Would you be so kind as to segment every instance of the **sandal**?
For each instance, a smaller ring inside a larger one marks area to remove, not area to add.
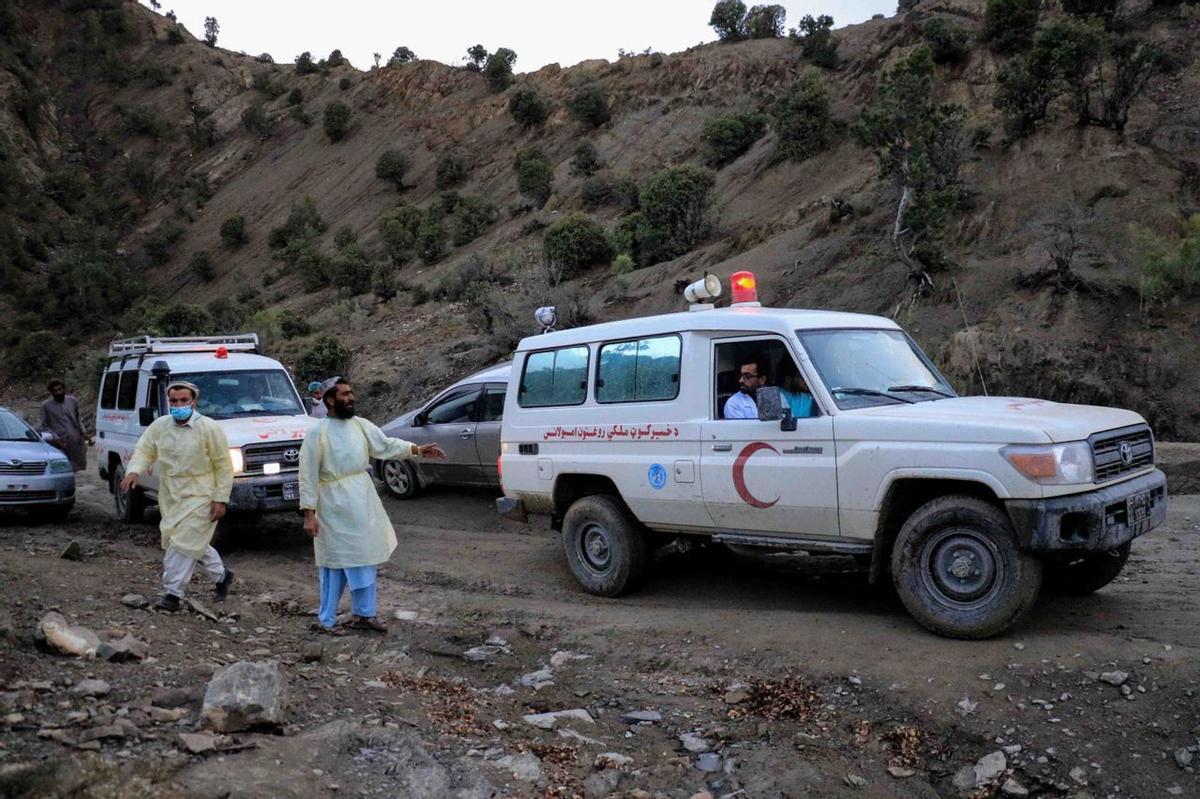
[[[315,622],[310,625],[310,630],[322,634],[338,637],[343,637],[347,635],[346,630],[340,627],[326,627],[317,622]]]
[[[346,627],[354,629],[380,633],[386,633],[387,629],[386,625],[380,622],[374,617],[353,617],[350,621],[345,624]]]

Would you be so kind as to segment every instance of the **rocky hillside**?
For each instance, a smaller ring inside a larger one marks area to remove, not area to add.
[[[309,71],[209,46],[165,17],[117,0],[0,0],[0,244],[7,360],[0,398],[19,404],[36,396],[44,375],[65,372],[87,385],[102,344],[116,334],[235,326],[259,330],[301,374],[345,361],[323,338],[332,335],[352,354],[351,373],[369,392],[369,411],[380,420],[449,381],[506,355],[518,336],[533,332],[532,308],[550,300],[575,322],[681,309],[678,283],[702,274],[754,269],[769,304],[843,309],[895,316],[944,367],[961,389],[1130,406],[1147,415],[1163,438],[1200,437],[1200,375],[1193,367],[1200,340],[1200,265],[1172,256],[1200,202],[1200,74],[1195,59],[1200,17],[1190,5],[1123,5],[1107,36],[1153,46],[1170,58],[1138,87],[1124,126],[1078,123],[1068,64],[1060,58],[1045,118],[1019,134],[996,97],[1017,62],[1036,72],[1038,39],[1009,47],[977,40],[986,16],[978,0],[920,0],[903,13],[838,30],[836,63],[819,68],[806,48],[786,37],[715,43],[675,54],[643,54],[521,74],[501,92],[480,72],[419,60],[362,72],[327,58]],[[953,190],[936,221],[892,241],[901,183],[881,173],[879,155],[858,124],[864,112],[880,108],[880,79],[913,67],[938,18],[967,31],[960,57],[942,58],[929,75],[930,102],[961,105],[962,151],[951,176],[922,184],[917,201]],[[691,225],[685,247],[664,248],[645,223],[648,182],[665,168],[708,163],[715,177],[702,223]],[[728,113],[765,114],[768,123],[743,153],[718,166],[704,140],[705,122]],[[824,86],[831,118],[800,137],[777,121],[781,101],[806,79]],[[548,269],[544,238],[558,229],[574,262],[565,272],[557,248]],[[1104,91],[1114,55],[1086,77]],[[514,168],[532,145],[545,156],[535,168]],[[597,242],[577,212],[601,224],[611,239]],[[1069,18],[1053,8],[1041,14],[1042,29]],[[825,146],[797,154],[795,142],[822,140]],[[335,104],[345,104],[349,120],[326,119]],[[400,151],[390,170],[376,168],[388,150]],[[594,144],[595,160],[576,154],[584,141]]]

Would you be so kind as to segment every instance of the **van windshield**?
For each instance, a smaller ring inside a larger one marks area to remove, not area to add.
[[[799,330],[797,334],[838,407],[844,410],[881,405],[931,401],[957,396],[952,388],[918,347],[901,330],[843,329],[839,330]]]
[[[242,370],[170,375],[172,380],[181,380],[195,384],[201,392],[196,405],[201,414],[214,419],[225,419],[273,415],[305,415],[289,375],[281,370]]]

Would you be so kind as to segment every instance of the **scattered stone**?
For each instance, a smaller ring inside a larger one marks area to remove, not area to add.
[[[204,695],[202,690],[197,685],[189,688],[161,688],[154,691],[151,696],[151,705],[161,708],[175,708],[200,702]]]
[[[23,723],[26,717],[20,713],[10,713],[3,718],[6,725],[13,726]]]
[[[65,547],[60,554],[60,558],[72,561],[79,561],[83,559],[83,553],[81,545],[75,540],[71,540]]]
[[[91,728],[82,732],[78,739],[78,743],[87,743],[104,739],[119,738],[124,738],[126,734],[125,727],[115,724],[103,725]]]
[[[492,634],[484,641],[485,645],[506,648],[508,647],[508,641],[499,634]]]
[[[194,612],[211,621],[220,622],[220,617],[197,600],[188,598],[183,601]]]
[[[912,769],[902,767],[893,765],[887,768],[888,773],[893,777],[899,779],[906,779],[915,775],[916,771]]]
[[[721,757],[717,753],[710,752],[699,755],[696,760],[695,765],[698,770],[705,772],[714,772],[720,769],[721,765]]]
[[[505,731],[510,729],[511,725],[507,722],[501,719],[497,719],[492,721],[492,726],[496,729],[500,731]]]
[[[1021,651],[1025,649],[1025,644],[1022,642],[1017,642],[1012,646],[1016,650]]]
[[[144,595],[133,593],[124,595],[121,599],[121,603],[128,607],[136,609],[146,609],[150,604],[149,600]]]
[[[487,662],[492,660],[504,651],[502,647],[493,645],[475,646],[465,651],[462,656],[468,661],[473,662]]]
[[[679,739],[685,750],[691,753],[701,753],[709,750],[711,747],[708,741],[701,737],[692,733],[686,733],[679,736]]]
[[[507,770],[517,779],[530,782],[536,782],[542,778],[541,760],[535,755],[527,752],[516,755],[507,755],[498,759],[495,763],[498,767]]]
[[[148,709],[149,715],[152,721],[160,723],[171,723],[176,722],[188,715],[186,709],[180,708],[167,709],[152,706]]]
[[[279,727],[283,719],[284,677],[277,662],[256,662],[240,661],[217,672],[209,684],[205,694],[201,715],[203,720],[220,733],[259,728]]]
[[[855,788],[861,788],[867,785],[867,780],[859,775],[853,774],[846,774],[843,779],[844,783],[849,786]]]
[[[179,742],[188,752],[195,754],[202,754],[208,752],[215,751],[217,744],[218,736],[210,733],[185,733],[178,734]]]
[[[620,715],[620,721],[627,724],[656,723],[661,721],[662,717],[658,711],[648,710],[638,710],[634,711],[628,711]]]
[[[1069,770],[1069,777],[1075,782],[1080,785],[1087,785],[1088,780],[1087,777],[1087,772],[1081,767],[1076,766]]]
[[[738,704],[747,700],[750,695],[747,686],[740,684],[735,684],[728,689],[722,698],[724,702],[731,705]]]
[[[305,663],[313,663],[322,661],[324,653],[324,647],[322,643],[318,641],[311,641],[303,644],[300,654],[301,661]]]
[[[1010,777],[1004,783],[1001,788],[1001,791],[1004,795],[1014,797],[1027,797],[1030,792],[1014,779]]]
[[[548,669],[543,669],[523,675],[519,679],[520,685],[538,690],[553,684],[553,677],[552,672]]]
[[[1005,754],[1001,751],[996,751],[982,757],[972,766],[965,766],[957,772],[953,779],[954,786],[965,791],[971,791],[998,778],[1007,769],[1007,760]]]
[[[550,664],[552,668],[557,668],[569,662],[590,659],[589,655],[564,650],[554,651],[550,659]]]
[[[1184,794],[1184,789],[1177,785],[1167,788],[1167,793],[1173,796],[1180,796]]]
[[[975,713],[979,702],[973,702],[965,695],[963,699],[956,703],[956,712],[960,715],[964,717]]]
[[[594,724],[594,720],[588,712],[581,708],[526,715],[522,717],[523,721],[541,729],[553,730],[561,720],[576,720]]]
[[[1182,769],[1188,768],[1192,762],[1194,755],[1187,747],[1178,749],[1174,753],[1174,759],[1178,767]]]
[[[97,656],[112,662],[124,662],[144,660],[149,654],[149,645],[135,638],[128,631],[124,636],[113,640],[108,640],[101,643],[97,650]]]
[[[594,762],[594,768],[598,770],[611,769],[618,769],[628,765],[634,762],[632,758],[622,754],[614,752],[606,752],[598,755]]]
[[[85,627],[71,625],[60,613],[52,611],[43,616],[37,627],[37,635],[52,651],[71,656],[93,658],[100,645],[100,639],[93,631]]]
[[[1099,680],[1114,686],[1120,686],[1126,683],[1129,678],[1129,674],[1123,671],[1115,670],[1116,671],[1105,672],[1100,675]]]
[[[560,728],[556,730],[559,737],[576,741],[586,744],[598,746],[603,745],[603,742],[583,735],[570,728]]]
[[[1022,745],[1018,744],[1015,744],[1002,747],[1002,751],[1008,756],[1012,756],[1020,753],[1023,749]]]
[[[692,795],[689,799],[714,799],[713,794],[708,791],[701,791]]]
[[[97,679],[84,679],[77,683],[71,690],[77,695],[88,697],[97,697],[104,696],[110,693],[111,687],[107,682]]]
[[[393,616],[396,620],[405,621],[412,621],[414,622],[418,620],[418,615],[416,611],[398,609],[394,611]]]

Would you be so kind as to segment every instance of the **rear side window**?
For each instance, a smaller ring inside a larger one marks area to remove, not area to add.
[[[579,405],[585,401],[586,393],[589,351],[587,346],[576,346],[530,354],[526,359],[518,396],[520,407],[537,407],[571,405]]]
[[[485,390],[483,407],[480,422],[497,422],[502,421],[503,410],[506,394],[506,388],[498,386],[489,386]]]
[[[604,344],[599,351],[596,387],[596,401],[606,403],[672,400],[678,396],[680,372],[681,339],[673,335]]]
[[[120,372],[115,371],[110,371],[105,374],[101,390],[101,400],[100,404],[102,409],[114,409],[116,405],[117,391]]]
[[[137,391],[139,376],[138,370],[126,370],[121,373],[121,378],[117,396],[117,409],[122,410],[131,410],[136,407]]]

